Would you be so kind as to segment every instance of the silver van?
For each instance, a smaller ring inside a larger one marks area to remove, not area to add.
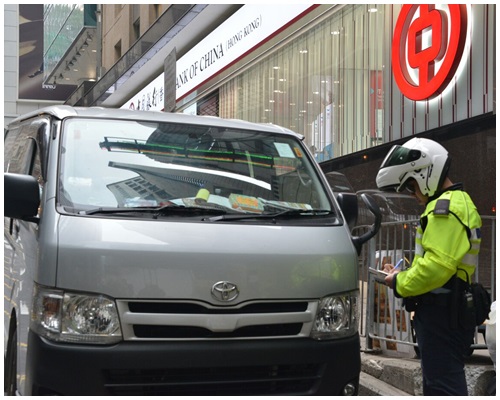
[[[352,237],[345,221],[357,210],[356,195],[335,199],[321,170],[298,134],[277,126],[168,113],[58,106],[39,110],[12,121],[5,134],[4,183],[4,305],[5,393],[27,395],[356,395],[360,371],[358,324],[358,253],[362,244],[375,234],[379,223],[363,236]],[[377,212],[368,196],[365,201]]]

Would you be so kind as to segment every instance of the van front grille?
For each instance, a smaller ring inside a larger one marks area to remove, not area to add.
[[[293,364],[291,365],[273,365],[238,367],[174,368],[145,370],[139,369],[116,369],[106,371],[106,387],[111,395],[154,395],[158,396],[163,395],[265,395],[306,394],[311,393],[320,381],[324,367],[319,364]]]
[[[141,325],[134,325],[134,332],[136,337],[141,338],[163,338],[167,339],[178,338],[184,338],[188,339],[199,338],[243,338],[268,337],[283,336],[298,335],[302,328],[302,324],[284,324],[258,325],[240,328],[230,332],[214,332],[205,328],[186,326],[163,326]]]
[[[117,302],[122,324],[122,332],[125,340],[153,340],[212,339],[277,338],[308,337],[311,330],[318,302],[296,301],[261,302],[251,302],[233,307],[218,307],[200,302],[150,301],[129,301],[121,300]]]
[[[307,310],[308,306],[308,302],[275,302],[253,303],[236,308],[222,307],[208,307],[207,305],[196,303],[159,302],[155,301],[142,302],[130,301],[128,304],[129,310],[134,313],[148,313],[203,314],[239,314],[262,313],[272,313],[303,312]]]

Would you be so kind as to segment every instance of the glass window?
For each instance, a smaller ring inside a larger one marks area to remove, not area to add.
[[[18,128],[14,128],[8,132],[5,142],[5,148],[4,171],[9,173],[28,174],[34,176],[42,186],[43,182],[39,145],[37,145],[38,131],[47,125],[38,121],[34,121],[30,124],[25,124]]]
[[[94,4],[44,4],[43,38],[44,50],[43,62],[44,80],[49,76],[68,50],[72,47],[73,43],[81,33],[84,27],[96,27],[96,10],[97,6]]]
[[[89,211],[98,207],[119,208],[179,206],[217,209],[229,214],[236,213],[270,214],[288,210],[321,211],[322,217],[335,215],[328,197],[313,165],[300,141],[293,136],[248,130],[243,130],[221,127],[167,123],[108,120],[71,119],[65,122],[61,152],[59,192],[59,203],[69,212]]]
[[[385,39],[384,17],[385,5],[346,5],[325,20],[263,59],[220,88],[220,116],[227,118],[237,118],[254,122],[273,123],[289,128],[304,135],[306,143],[320,162],[367,148],[381,143],[383,128],[383,55]]]
[[[17,128],[12,129],[8,132],[5,140],[4,159],[4,172],[32,175],[37,180],[39,187],[40,195],[43,195],[44,183],[45,182],[43,174],[46,168],[42,166],[40,138],[47,129],[47,120],[34,120],[30,123],[24,124]],[[38,211],[40,216],[42,211],[41,206]]]

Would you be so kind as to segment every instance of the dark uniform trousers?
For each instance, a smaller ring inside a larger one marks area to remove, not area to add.
[[[423,392],[425,396],[432,395],[449,395],[464,396],[468,395],[464,369],[464,363],[474,336],[474,328],[464,329],[459,326],[451,326],[450,294],[441,294],[439,295],[426,295],[428,301],[421,301],[415,311],[414,324],[418,347],[420,353],[423,378]]]

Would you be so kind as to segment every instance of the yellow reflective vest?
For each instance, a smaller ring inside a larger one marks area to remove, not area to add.
[[[421,217],[421,225],[417,228],[416,237],[415,256],[410,268],[397,274],[393,284],[396,297],[411,297],[430,292],[442,287],[458,272],[458,276],[465,281],[469,278],[469,282],[477,264],[481,240],[480,229],[482,223],[476,207],[467,193],[461,190],[461,186],[455,185],[445,192],[428,202],[425,210]]]

